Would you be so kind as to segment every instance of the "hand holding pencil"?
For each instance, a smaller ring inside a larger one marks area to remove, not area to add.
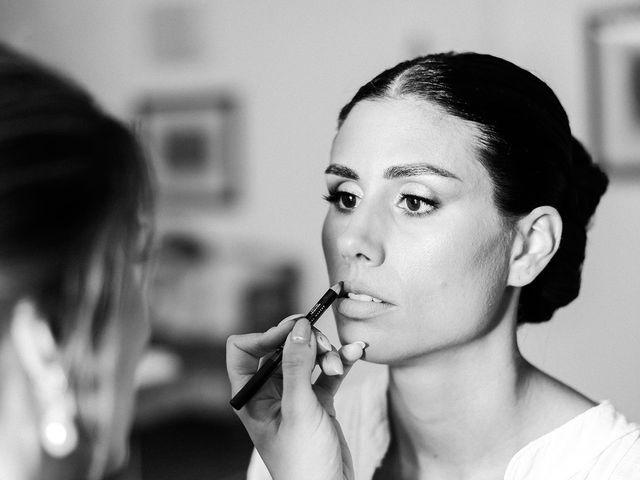
[[[351,466],[350,454],[334,415],[333,397],[351,366],[362,356],[364,344],[360,341],[345,345],[338,350],[333,347],[328,351],[325,337],[313,328],[308,319],[295,314],[264,333],[232,336],[227,343],[227,366],[233,394],[237,394],[257,372],[260,358],[271,354],[284,343],[282,351],[282,374],[269,376],[264,384],[237,413],[252,439],[258,451],[276,479],[316,478],[325,480],[350,478]],[[322,371],[315,384],[311,383],[312,372],[317,362],[321,367]],[[341,375],[331,358],[339,358],[343,371]]]

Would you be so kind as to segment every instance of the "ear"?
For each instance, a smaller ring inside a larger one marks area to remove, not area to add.
[[[77,445],[78,433],[74,422],[77,411],[77,406],[74,398],[70,391],[65,370],[61,361],[61,356],[49,325],[38,313],[36,306],[32,300],[22,299],[15,306],[11,321],[11,336],[18,359],[32,388],[40,427],[39,437],[42,447],[50,456],[63,457],[71,453]]]
[[[541,206],[533,210],[527,215],[518,221],[516,227],[516,233],[512,247],[508,285],[516,287],[522,287],[532,282],[547,265],[559,247],[562,233],[562,220],[557,210],[549,206]]]

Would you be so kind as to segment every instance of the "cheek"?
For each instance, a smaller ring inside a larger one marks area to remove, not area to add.
[[[403,254],[397,256],[394,263],[403,265],[396,277],[402,282],[407,307],[415,317],[428,317],[434,327],[440,324],[453,325],[458,323],[479,322],[478,316],[484,316],[500,298],[506,284],[506,274],[508,266],[504,243],[498,233],[475,226],[464,231],[460,231],[453,234],[424,237],[420,242],[413,242],[412,248],[405,248]]]
[[[331,276],[335,270],[337,257],[338,257],[336,244],[335,221],[331,219],[330,213],[327,213],[323,224],[322,233],[322,245],[326,263],[329,274]]]
[[[150,324],[148,316],[147,300],[145,290],[137,283],[131,283],[128,293],[124,299],[120,309],[121,315],[120,325],[121,345],[121,361],[123,364],[123,369],[126,377],[131,377],[131,370],[134,370],[150,335]]]
[[[326,259],[328,255],[329,241],[329,228],[330,230],[328,215],[326,215],[324,220],[322,228],[321,236],[322,246],[325,257]]]
[[[115,382],[115,399],[112,429],[111,447],[112,465],[117,466],[121,465],[126,453],[126,439],[133,413],[135,392],[134,383],[136,369],[149,337],[149,323],[147,318],[145,297],[137,286],[132,286],[121,307],[121,313],[117,320],[118,324],[117,339],[119,347],[118,358],[118,373]]]
[[[456,265],[459,261],[447,242],[442,242],[430,237],[406,246],[395,254],[395,259],[388,258],[391,274],[400,283],[404,305],[413,318],[436,317],[442,317],[442,310],[439,306],[454,286],[459,285],[456,272],[460,270]]]

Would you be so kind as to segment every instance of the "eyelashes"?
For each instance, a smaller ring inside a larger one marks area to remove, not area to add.
[[[399,203],[404,206],[398,206],[404,210],[408,216],[422,216],[430,214],[440,206],[439,202],[435,200],[415,195],[407,194],[402,194]]]
[[[322,198],[326,201],[331,204],[335,204],[339,199],[339,195],[338,195],[337,191],[333,190],[334,191],[330,191],[326,194],[324,194]]]
[[[323,196],[324,199],[338,209],[338,211],[345,213],[356,208],[359,203],[359,197],[352,193],[344,191],[339,191],[336,189],[331,189],[327,194]]]
[[[436,200],[418,195],[406,194],[401,194],[395,204],[402,212],[405,215],[413,217],[421,217],[430,214],[440,207],[440,202]],[[331,188],[327,194],[322,197],[335,207],[338,212],[343,213],[349,213],[357,207],[361,200],[359,196],[353,193],[345,191],[341,191],[336,188]]]

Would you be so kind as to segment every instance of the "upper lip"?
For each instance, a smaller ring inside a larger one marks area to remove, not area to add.
[[[361,283],[347,280],[343,282],[343,287],[342,296],[346,297],[348,293],[361,294],[367,295],[374,298],[381,300],[383,302],[391,304],[390,302],[378,293],[373,289]]]

